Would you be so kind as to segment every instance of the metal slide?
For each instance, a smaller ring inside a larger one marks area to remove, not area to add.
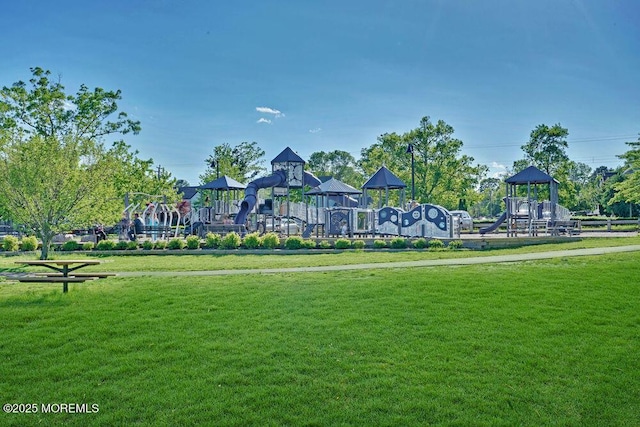
[[[480,234],[485,234],[491,232],[495,230],[506,220],[507,214],[506,212],[502,212],[504,213],[499,217],[495,223],[487,227],[481,228],[479,231]]]

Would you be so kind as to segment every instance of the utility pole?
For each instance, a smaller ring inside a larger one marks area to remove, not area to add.
[[[409,143],[407,147],[406,152],[411,154],[411,173],[412,183],[411,194],[412,202],[415,201],[415,168],[414,151],[414,147],[412,143]]]

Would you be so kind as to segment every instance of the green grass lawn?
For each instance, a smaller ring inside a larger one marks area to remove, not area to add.
[[[97,403],[100,412],[88,414],[0,414],[0,425],[242,425],[640,425],[640,253],[621,254],[504,264],[320,273],[198,277],[118,277],[72,286],[69,293],[62,294],[59,286],[0,282],[0,394],[3,403]],[[177,257],[112,257],[102,266],[124,271],[178,269]],[[222,267],[232,268],[249,262],[226,255]],[[12,258],[1,259],[0,268],[13,269]],[[341,263],[361,254],[339,254]],[[295,262],[316,263],[298,254]]]
[[[640,237],[617,238],[584,238],[579,241],[538,245],[507,249],[498,249],[479,251],[470,251],[466,250],[454,251],[447,250],[441,251],[416,250],[410,251],[355,251],[328,253],[316,253],[308,254],[303,251],[295,252],[284,255],[273,255],[273,251],[267,250],[261,251],[257,254],[242,250],[218,251],[214,254],[194,255],[146,255],[142,257],[136,256],[101,256],[99,252],[89,253],[88,255],[64,252],[54,252],[52,258],[62,259],[66,258],[74,259],[87,257],[101,259],[105,262],[98,266],[85,268],[81,271],[104,271],[108,272],[129,271],[194,271],[228,269],[277,268],[347,264],[392,262],[397,261],[411,261],[429,259],[460,258],[548,251],[570,249],[630,245],[640,244]],[[27,267],[16,265],[15,261],[23,259],[37,259],[37,253],[26,253],[18,256],[0,257],[0,272],[48,271],[41,267]],[[138,250],[136,254],[145,254],[144,250]],[[123,251],[124,254],[129,255],[131,251]],[[192,253],[187,250],[182,253]]]

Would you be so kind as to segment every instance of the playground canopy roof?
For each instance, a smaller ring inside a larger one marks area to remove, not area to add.
[[[310,195],[341,195],[356,194],[360,194],[362,192],[353,187],[334,178],[331,179],[317,186],[305,193],[305,194]]]
[[[520,172],[505,180],[506,183],[518,185],[523,184],[549,184],[554,183],[558,184],[559,182],[544,172],[533,166],[529,166],[529,167]]]
[[[192,198],[196,195],[198,187],[192,186],[186,186],[182,187],[179,187],[178,192],[183,194],[183,199],[187,200]]]
[[[239,182],[232,178],[225,175],[214,180],[209,182],[196,188],[203,190],[203,189],[216,190],[224,190],[245,189],[246,185]]]
[[[384,166],[381,166],[376,173],[361,187],[364,189],[396,189],[405,188],[407,185],[388,169]]]
[[[278,163],[289,162],[306,163],[299,155],[294,152],[291,148],[287,147],[278,155],[271,161],[271,164]]]

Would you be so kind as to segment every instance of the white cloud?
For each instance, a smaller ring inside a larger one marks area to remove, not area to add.
[[[268,119],[264,118],[260,118],[257,122],[258,123],[262,123],[271,124],[272,121]]]
[[[256,107],[256,111],[266,114],[273,114],[276,118],[285,116],[281,111],[268,107]]]
[[[317,133],[321,132],[323,130],[320,128],[316,128],[314,129],[310,129],[309,132],[314,134]]]
[[[491,177],[501,179],[506,176],[507,172],[507,167],[504,165],[497,162],[493,161],[490,166]]]
[[[63,109],[66,111],[72,110],[76,110],[76,105],[67,100],[64,100],[63,103]]]

